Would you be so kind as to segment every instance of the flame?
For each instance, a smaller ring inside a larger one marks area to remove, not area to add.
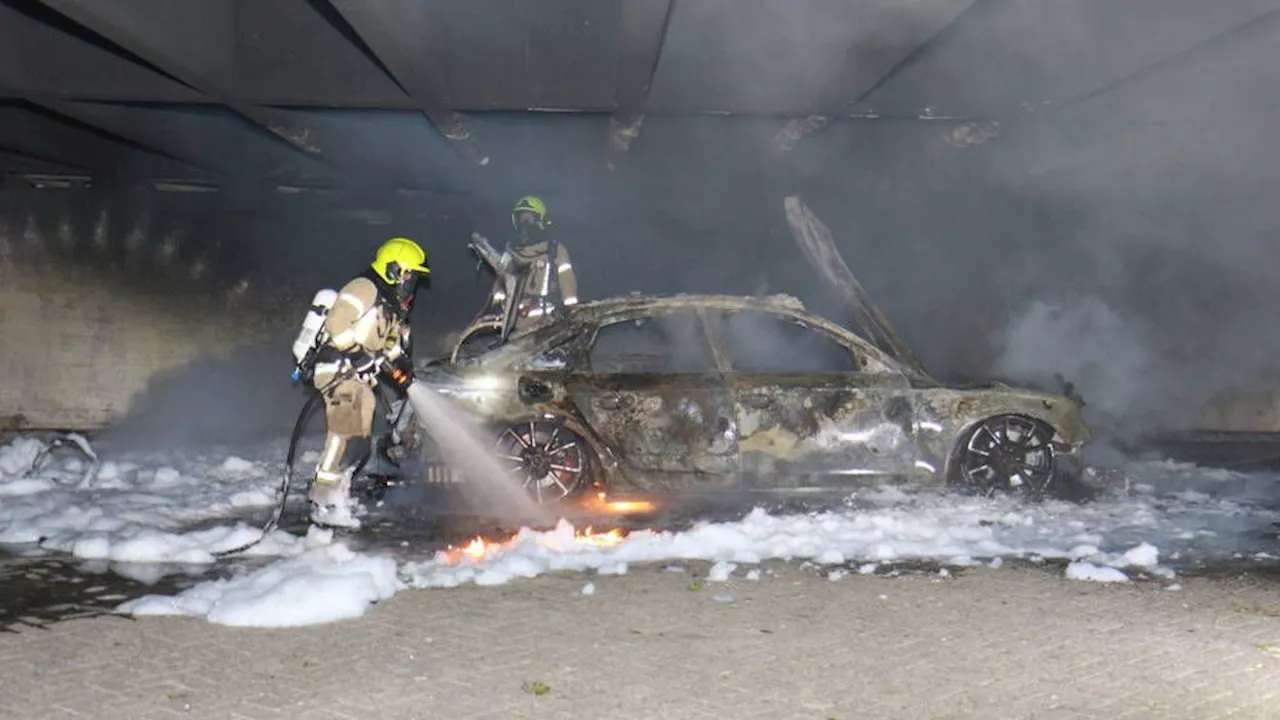
[[[602,511],[620,515],[649,512],[656,507],[653,502],[642,500],[627,500],[611,501],[607,499],[607,495],[604,491],[597,493],[595,508]]]
[[[604,533],[597,533],[593,532],[592,528],[588,527],[585,531],[574,534],[576,539],[581,542],[603,547],[610,547],[615,546],[621,542],[624,538],[621,530],[616,528]]]
[[[484,556],[488,547],[486,542],[482,537],[477,537],[469,543],[466,547],[462,549],[462,554],[473,559],[478,559]]]
[[[481,536],[477,536],[463,546],[448,545],[443,553],[448,564],[458,564],[465,558],[478,563],[495,554],[503,548],[512,545],[515,540],[514,536],[503,541],[488,540]],[[625,539],[625,533],[618,527],[602,532],[597,532],[591,526],[574,533],[575,540],[580,544],[601,547],[615,547]]]
[[[478,562],[499,549],[502,544],[489,541],[478,535],[463,547],[451,545],[446,547],[444,553],[449,564],[457,564],[465,558]]]
[[[653,510],[655,506],[652,502],[646,501],[612,501],[605,504],[606,510],[619,514],[626,514],[646,512]]]

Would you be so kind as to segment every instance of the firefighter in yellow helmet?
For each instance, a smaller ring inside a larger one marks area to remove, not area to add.
[[[503,254],[503,263],[508,264],[519,273],[527,273],[527,281],[520,299],[519,319],[538,318],[578,302],[576,279],[568,251],[551,233],[546,204],[537,196],[527,195],[518,200],[512,208],[511,218],[516,237]],[[495,285],[489,301],[493,307],[501,308],[507,298],[500,279]]]
[[[314,524],[356,528],[360,524],[349,492],[356,462],[369,451],[375,401],[374,388],[380,381],[402,394],[413,380],[408,319],[419,279],[430,273],[425,251],[408,238],[394,238],[381,245],[369,269],[340,288],[325,319],[312,382],[324,394],[327,435],[309,496]]]

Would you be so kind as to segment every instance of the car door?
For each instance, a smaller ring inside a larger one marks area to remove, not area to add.
[[[715,312],[710,326],[713,337],[730,366],[726,378],[737,422],[740,462],[744,475],[759,485],[840,485],[857,483],[866,476],[904,475],[913,471],[917,456],[910,387],[904,375],[870,359],[861,348],[845,342],[821,328],[807,325],[790,316],[755,310]]]
[[[611,446],[629,468],[643,472],[686,475],[690,474],[737,475],[738,451],[732,406],[724,380],[717,368],[697,314],[689,309],[622,318],[601,324],[588,342],[585,370],[568,374],[567,389],[594,430]]]

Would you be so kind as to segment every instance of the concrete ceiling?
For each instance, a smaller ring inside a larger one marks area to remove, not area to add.
[[[726,126],[745,115],[755,130],[732,135],[738,152],[793,152],[799,144],[838,143],[836,127],[902,122],[932,128],[959,148],[1026,125],[1146,127],[1175,110],[1188,85],[1230,85],[1231,46],[1280,41],[1280,0],[602,0],[181,0],[0,0],[0,172],[39,183],[61,178],[277,188],[343,188],[367,193],[466,193],[509,166],[529,163],[530,144],[551,145],[546,158],[573,156],[585,172],[622,167],[637,154],[688,153],[668,127],[696,118]],[[567,129],[531,136],[521,118],[550,118]]]

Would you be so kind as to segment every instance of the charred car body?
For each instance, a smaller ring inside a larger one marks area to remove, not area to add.
[[[970,486],[984,492],[1015,488],[1036,497],[1068,480],[1088,435],[1079,404],[1071,398],[999,385],[964,388],[943,386],[846,328],[807,312],[799,300],[789,297],[684,296],[624,297],[581,304],[554,321],[515,335],[494,349],[421,368],[419,379],[492,430],[498,453],[539,500],[554,501],[599,488],[615,494],[735,489],[850,488],[876,477]]]
[[[1078,398],[997,383],[964,387],[941,384],[925,371],[845,267],[827,228],[796,198],[787,198],[785,209],[797,241],[818,272],[848,300],[856,331],[816,315],[791,296],[742,297],[714,295],[628,296],[583,303],[532,323],[515,322],[511,302],[502,317],[477,319],[447,357],[418,369],[419,381],[442,394],[494,435],[497,453],[536,498],[546,503],[602,490],[614,495],[736,490],[848,490],[880,478],[960,486],[986,493],[1010,490],[1033,497],[1074,490],[1080,452],[1090,437]],[[501,275],[503,271],[481,247],[476,252]]]

